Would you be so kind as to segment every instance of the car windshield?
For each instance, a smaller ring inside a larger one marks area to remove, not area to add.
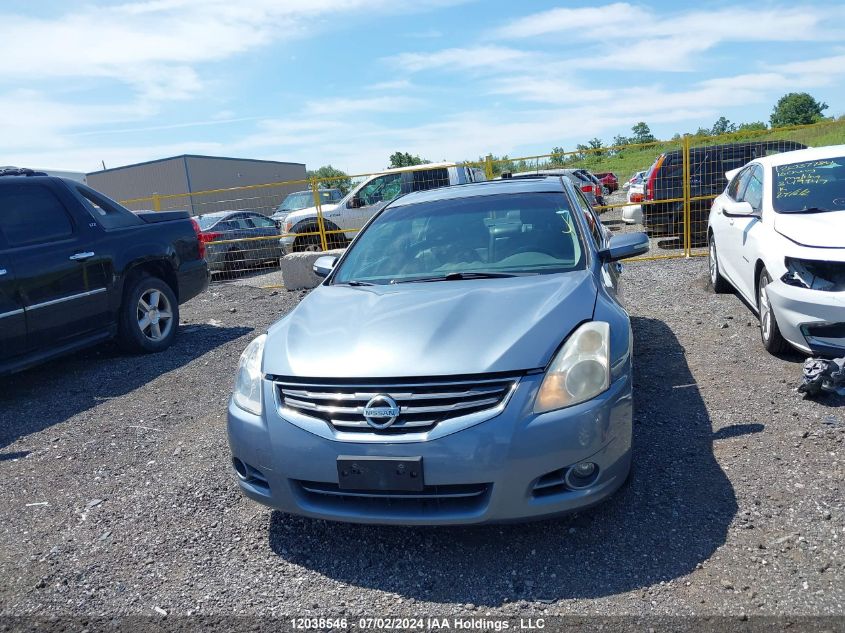
[[[309,191],[303,191],[289,194],[278,208],[277,211],[285,211],[289,212],[303,209],[309,207],[314,206],[313,192]],[[321,196],[321,202],[328,202],[330,199],[328,190]]]
[[[835,157],[774,166],[772,197],[774,210],[779,213],[820,212],[845,209],[845,157]]]
[[[352,282],[378,284],[491,276],[558,273],[584,268],[584,253],[576,222],[564,196],[559,193],[522,193],[461,198],[389,207],[371,223],[354,243],[335,273],[333,283],[340,284]]]

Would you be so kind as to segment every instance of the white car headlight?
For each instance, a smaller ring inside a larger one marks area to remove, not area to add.
[[[235,383],[233,398],[235,404],[246,411],[259,416],[262,412],[262,400],[261,396],[262,376],[261,370],[264,347],[267,336],[265,334],[256,338],[249,344],[240,357]]]
[[[583,324],[570,336],[555,357],[549,367],[535,400],[534,413],[542,413],[574,405],[590,399],[610,388],[609,338],[610,328],[607,322],[592,321]]]

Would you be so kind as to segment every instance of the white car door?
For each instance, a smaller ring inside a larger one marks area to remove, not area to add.
[[[748,167],[745,186],[740,185],[739,202],[749,202],[756,215],[739,215],[729,216],[727,230],[728,238],[726,246],[733,267],[731,279],[737,289],[752,305],[756,305],[756,289],[754,285],[754,271],[759,251],[759,243],[762,231],[762,208],[764,180],[762,165],[754,164]]]
[[[724,193],[715,200],[711,213],[710,224],[713,231],[718,257],[721,274],[736,287],[738,287],[737,275],[738,268],[736,260],[740,255],[738,247],[739,240],[735,232],[737,218],[725,213],[725,205],[738,201],[747,184],[751,172],[750,166],[738,172],[730,182]]]

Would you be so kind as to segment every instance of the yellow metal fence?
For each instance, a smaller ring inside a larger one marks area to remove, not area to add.
[[[238,278],[256,269],[277,267],[279,259],[286,252],[319,251],[345,247],[371,216],[385,204],[402,193],[465,182],[535,173],[564,174],[578,187],[613,232],[646,231],[651,239],[652,250],[640,260],[697,256],[706,253],[707,219],[711,202],[727,185],[726,173],[760,156],[811,146],[841,143],[842,122],[826,122],[810,126],[744,131],[718,136],[684,136],[668,140],[584,149],[516,158],[486,158],[449,164],[425,164],[399,171],[388,170],[359,174],[271,183],[180,194],[161,194],[121,201],[132,210],[156,210],[193,209],[201,228],[215,280]],[[279,190],[308,192],[308,209],[286,215],[280,207],[284,199]],[[618,181],[616,189],[609,180],[597,185],[588,174],[613,173]]]

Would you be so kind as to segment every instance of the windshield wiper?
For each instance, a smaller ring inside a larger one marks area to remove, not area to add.
[[[374,286],[375,284],[370,282],[357,280],[353,280],[346,282],[340,282],[333,285],[345,285],[357,287],[364,286]]]
[[[425,282],[450,281],[456,280],[475,279],[498,278],[503,278],[514,277],[530,273],[516,273],[494,272],[469,272],[452,272],[442,276],[426,277],[406,279],[395,279],[391,280],[390,284]]]
[[[833,210],[827,208],[815,206],[811,206],[801,209],[797,209],[789,212],[792,213],[813,213],[828,212]]]

